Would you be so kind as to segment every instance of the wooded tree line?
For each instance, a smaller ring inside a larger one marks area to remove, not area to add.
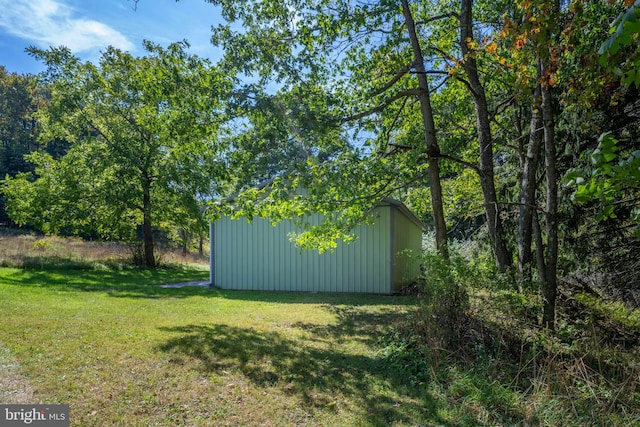
[[[155,266],[154,229],[177,235],[176,230],[201,236],[207,228],[203,212],[206,200],[216,191],[217,177],[226,172],[216,156],[215,135],[223,113],[220,97],[225,95],[228,80],[206,61],[186,53],[184,44],[176,43],[165,48],[149,43],[145,44],[149,55],[138,58],[110,47],[102,55],[99,64],[83,63],[64,47],[45,50],[31,49],[31,53],[49,67],[39,82],[48,95],[43,98],[33,95],[32,102],[43,102],[44,108],[25,110],[23,114],[39,127],[32,129],[47,148],[51,141],[64,141],[68,146],[63,155],[54,156],[46,150],[35,150],[24,157],[30,164],[5,181],[4,194],[8,201],[7,212],[15,223],[30,226],[47,233],[142,242],[138,260],[142,265]],[[31,148],[35,147],[35,134],[24,139]],[[13,75],[12,80],[35,81],[31,76],[22,77]]]
[[[68,142],[69,150],[60,159],[38,152],[28,156],[36,175],[20,174],[4,183],[11,219],[53,233],[92,234],[113,238],[133,238],[141,227],[146,264],[153,265],[152,228],[168,224],[186,227],[202,226],[201,207],[210,199],[209,215],[267,216],[275,220],[321,211],[332,220],[295,237],[300,246],[331,249],[336,239],[349,239],[353,225],[367,219],[367,212],[383,196],[399,197],[433,226],[440,256],[447,258],[449,237],[481,234],[489,244],[496,270],[513,274],[516,288],[539,283],[544,302],[542,325],[554,328],[558,279],[580,269],[606,271],[620,287],[638,287],[637,265],[640,176],[638,88],[640,84],[638,41],[639,2],[455,1],[207,0],[219,8],[226,22],[213,29],[212,42],[222,48],[225,56],[215,65],[187,53],[184,43],[163,48],[148,42],[148,55],[139,59],[109,47],[98,64],[82,63],[64,48],[31,51],[50,67],[45,80],[3,74],[3,81],[25,79],[32,91],[24,117],[38,117],[40,140]],[[12,145],[5,133],[3,123],[3,147]]]

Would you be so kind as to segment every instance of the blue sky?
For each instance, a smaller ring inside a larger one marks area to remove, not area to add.
[[[202,0],[143,0],[139,1],[134,11],[134,1],[120,0],[0,0],[0,62],[9,72],[26,73],[37,73],[45,68],[24,52],[25,48],[32,45],[42,48],[64,45],[70,48],[74,54],[85,60],[96,61],[106,46],[111,45],[136,55],[143,55],[142,42],[146,39],[164,45],[176,41],[187,39],[191,46],[191,52],[214,61],[220,56],[219,50],[210,44],[211,26],[220,21],[218,9]]]

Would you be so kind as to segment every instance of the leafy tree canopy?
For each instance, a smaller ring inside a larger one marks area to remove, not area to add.
[[[227,97],[231,86],[229,78],[205,60],[186,52],[186,42],[172,44],[165,48],[146,41],[147,56],[136,57],[111,47],[105,50],[97,64],[83,63],[66,48],[53,48],[47,51],[31,48],[29,52],[49,67],[43,78],[51,93],[51,104],[37,115],[42,126],[41,139],[45,141],[62,138],[72,143],[69,154],[58,162],[48,157],[31,157],[37,166],[36,179],[23,175],[7,182],[5,190],[13,216],[23,224],[27,218],[39,218],[40,228],[47,232],[96,233],[102,237],[132,240],[142,234],[144,242],[144,264],[154,266],[153,229],[165,226],[187,226],[189,218],[200,216],[201,200],[216,192],[216,183],[225,181],[230,174],[221,158],[224,148],[217,138],[218,126],[226,118],[223,100]],[[50,198],[45,204],[39,194],[47,194]],[[20,200],[20,194],[30,194],[34,197]]]

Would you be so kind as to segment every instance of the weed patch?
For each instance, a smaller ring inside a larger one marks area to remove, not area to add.
[[[539,329],[535,322],[526,322],[519,314],[529,303],[523,303],[522,296],[506,298],[484,292],[472,292],[470,300],[470,307],[461,318],[459,335],[454,339],[446,338],[451,330],[449,323],[440,323],[442,319],[420,310],[419,314],[397,325],[392,333],[386,336],[386,346],[382,354],[388,363],[403,370],[415,384],[423,384],[430,394],[448,402],[450,406],[445,418],[458,425],[472,424],[493,425],[635,425],[640,418],[640,354],[637,347],[614,346],[609,338],[599,335],[600,327],[595,324],[589,329],[574,326],[565,319],[555,335]],[[604,303],[594,306],[599,316],[604,316]],[[620,305],[614,305],[615,309],[607,315],[615,317]],[[602,319],[605,324],[611,321]]]

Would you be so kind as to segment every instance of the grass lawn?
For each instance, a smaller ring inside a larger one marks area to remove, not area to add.
[[[24,269],[0,268],[0,367],[5,377],[4,391],[0,373],[0,403],[12,396],[28,396],[28,403],[68,403],[71,407],[71,424],[77,426],[132,425],[310,425],[345,426],[447,424],[439,416],[438,403],[422,388],[414,386],[406,375],[385,363],[380,353],[379,337],[395,319],[416,308],[414,297],[399,297],[220,291],[197,288],[163,289],[154,284],[207,278],[207,271],[195,269],[171,269],[154,271],[131,269]]]

